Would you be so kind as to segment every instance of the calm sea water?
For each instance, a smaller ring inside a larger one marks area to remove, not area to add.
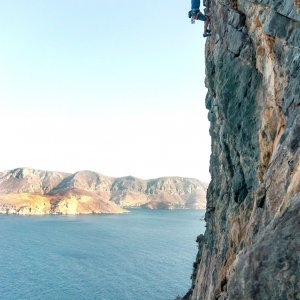
[[[0,216],[0,299],[6,300],[15,299],[68,299],[72,300],[83,299],[124,300],[172,300],[178,295],[183,295],[190,286],[190,276],[197,249],[195,238],[204,231],[204,222],[199,219],[204,216],[204,211],[179,210],[175,211],[158,210],[154,211],[137,209],[128,214],[100,216],[95,215],[87,216],[48,216],[38,217]]]

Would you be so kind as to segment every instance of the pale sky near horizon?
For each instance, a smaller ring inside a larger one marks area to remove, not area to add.
[[[1,170],[23,167],[71,172],[82,170],[91,170],[112,176],[132,175],[142,178],[152,178],[166,176],[181,176],[198,178],[209,182],[209,163],[210,147],[209,126],[205,104],[205,78],[203,22],[191,25],[186,13],[190,8],[190,1],[158,0],[144,2],[133,0],[106,1],[102,0],[15,0],[2,2],[0,14],[0,101],[1,105],[0,118],[1,133],[0,166]]]

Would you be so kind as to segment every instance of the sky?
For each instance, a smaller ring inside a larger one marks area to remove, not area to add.
[[[135,176],[146,179],[167,176],[193,177],[206,181],[210,180],[209,169],[210,141],[205,100],[206,89],[204,85],[205,76],[203,22],[192,25],[186,14],[190,9],[190,0],[155,0],[151,1],[123,0],[116,1],[102,0],[15,0],[1,2],[0,21],[0,125],[1,131],[0,170],[22,167],[70,172],[82,170],[91,170],[112,176]]]

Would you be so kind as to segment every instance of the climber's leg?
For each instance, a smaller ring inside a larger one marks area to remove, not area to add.
[[[207,37],[211,35],[210,24],[210,14],[208,8],[205,8],[204,10],[205,16],[204,31],[203,37]]]
[[[191,0],[191,10],[194,12],[198,12],[200,9],[200,0]]]
[[[192,0],[191,3],[191,11],[189,11],[188,15],[191,19],[191,23],[194,24],[196,19],[197,20],[205,21],[206,19],[205,15],[201,13],[200,8],[200,0]]]
[[[206,21],[207,18],[206,17],[203,13],[199,11],[196,15],[195,18],[197,20]]]

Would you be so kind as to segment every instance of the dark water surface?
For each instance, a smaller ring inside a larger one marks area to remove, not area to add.
[[[204,215],[204,211],[182,210],[171,211],[163,210],[138,210],[122,215],[57,216],[25,217],[0,215],[0,299],[10,300],[23,299],[60,299],[141,300],[172,300],[178,295],[184,294],[190,286],[190,276],[197,249],[195,238],[204,231],[204,222],[199,219]]]

